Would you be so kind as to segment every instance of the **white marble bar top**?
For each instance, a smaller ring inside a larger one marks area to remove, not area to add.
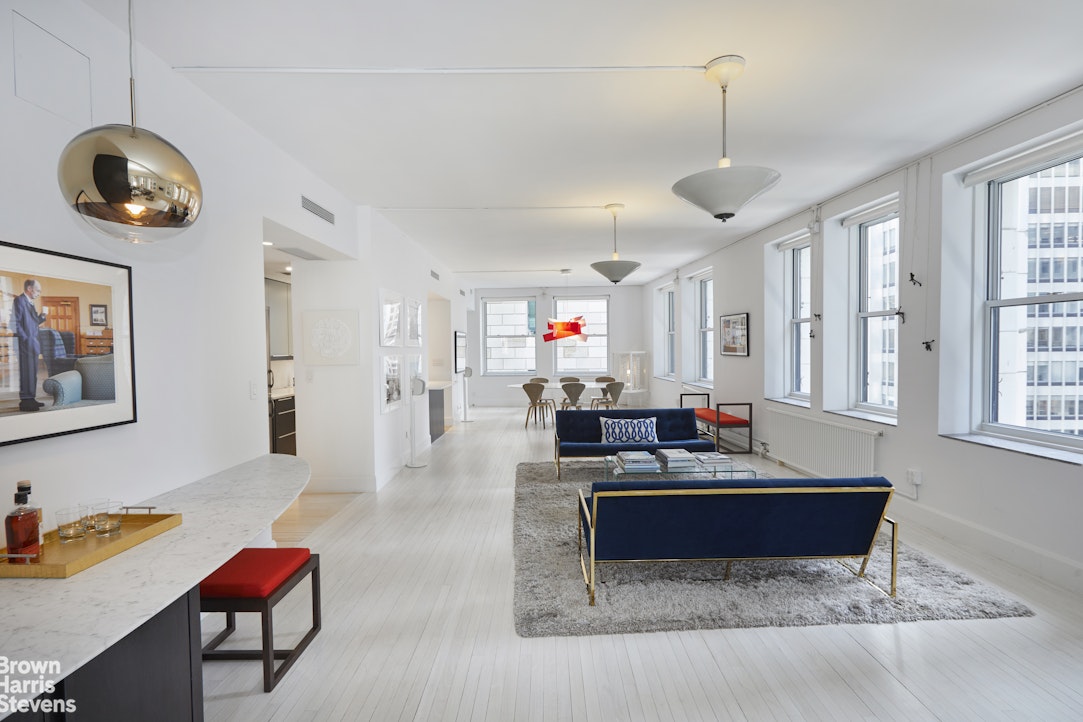
[[[46,679],[55,682],[72,673],[182,596],[272,524],[298,496],[310,479],[309,463],[291,455],[267,454],[139,503],[156,506],[154,513],[182,513],[182,524],[66,579],[0,578],[0,656],[19,661],[59,661],[60,674],[45,674]],[[13,680],[24,676],[9,675]]]

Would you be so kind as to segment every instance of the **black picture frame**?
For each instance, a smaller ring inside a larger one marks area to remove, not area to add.
[[[132,274],[129,266],[0,241],[0,446],[137,422],[135,385],[132,304]],[[24,398],[23,362],[22,348],[30,349],[34,339],[38,348],[34,363],[32,398]],[[94,314],[93,306],[112,307],[112,326],[91,332]],[[19,302],[20,309],[17,314],[14,301],[25,294],[26,282],[37,280],[41,295]],[[65,299],[56,309],[41,307],[45,297]],[[35,335],[30,335],[32,324],[37,324]]]
[[[466,357],[467,353],[466,338],[466,333],[461,331],[453,331],[454,355],[454,373],[461,373],[465,371],[467,362]]]
[[[104,327],[108,326],[108,305],[102,304],[89,304],[90,314],[90,320],[89,322],[91,326],[99,326]]]
[[[719,329],[719,336],[720,354],[724,356],[749,356],[749,335],[748,330],[749,314],[745,312],[720,316]]]

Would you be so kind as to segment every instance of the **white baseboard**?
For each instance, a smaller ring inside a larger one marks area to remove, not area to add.
[[[896,495],[889,515],[904,523],[909,522],[922,526],[959,547],[1003,562],[1019,570],[1077,595],[1083,595],[1083,565],[1071,559],[943,512],[938,511]],[[902,526],[902,538],[905,539],[905,526]]]
[[[375,478],[366,478],[359,476],[340,477],[330,476],[319,476],[313,475],[304,491],[311,493],[355,493],[377,491]]]

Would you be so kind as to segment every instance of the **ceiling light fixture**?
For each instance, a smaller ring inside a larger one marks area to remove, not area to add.
[[[705,67],[705,75],[721,87],[723,100],[722,127],[722,145],[723,157],[719,160],[718,168],[710,169],[685,177],[673,185],[672,190],[678,197],[706,211],[723,222],[732,217],[746,204],[778,183],[781,177],[779,172],[769,168],[754,166],[732,166],[727,153],[726,136],[726,97],[729,83],[741,74],[745,65],[745,59],[737,55],[728,55],[713,59]]]
[[[171,236],[190,227],[199,215],[202,205],[202,188],[195,169],[183,154],[169,142],[152,132],[136,126],[134,66],[134,41],[132,29],[132,0],[128,1],[128,13],[131,123],[97,126],[77,135],[62,151],[58,165],[58,181],[67,204],[97,231],[131,243],[151,243]]]
[[[637,262],[619,260],[619,254],[617,250],[617,238],[616,221],[618,212],[624,208],[624,204],[612,203],[603,207],[613,215],[613,251],[611,260],[592,263],[591,267],[613,283],[617,284],[642,265]]]

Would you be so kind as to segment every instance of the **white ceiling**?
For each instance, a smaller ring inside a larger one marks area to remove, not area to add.
[[[357,203],[387,210],[387,217],[472,285],[487,287],[606,284],[588,265],[610,257],[612,218],[601,206],[615,202],[627,205],[617,221],[621,257],[644,265],[622,283],[642,284],[908,161],[1083,83],[1083,53],[1078,52],[1083,3],[1078,0],[862,0],[734,2],[730,0],[456,0],[311,0],[289,3],[260,0],[190,0],[177,4],[135,0],[135,37],[183,75]],[[724,224],[673,196],[669,188],[680,177],[715,166],[721,153],[721,92],[698,71],[668,69],[615,72],[401,72],[410,69],[495,69],[601,67],[698,67],[724,53],[745,55],[748,67],[729,92],[729,153],[735,164],[769,166],[782,172],[781,183]],[[127,0],[83,0],[125,29]],[[221,67],[360,69],[382,72],[318,73],[204,70]]]

